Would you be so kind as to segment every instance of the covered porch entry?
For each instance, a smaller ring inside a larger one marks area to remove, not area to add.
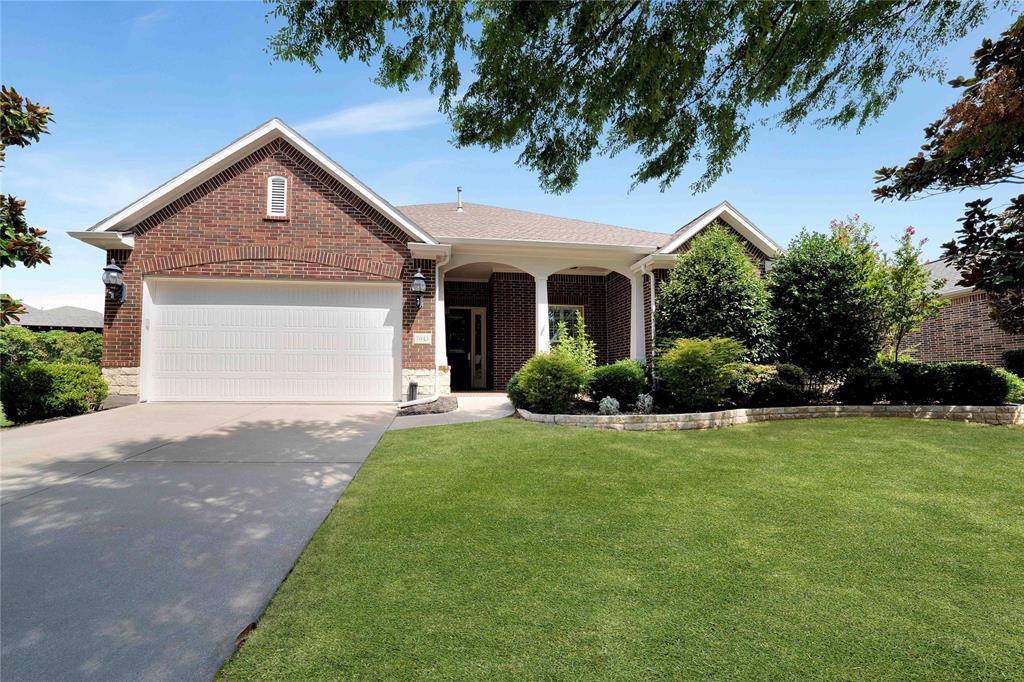
[[[443,296],[443,332],[437,336],[445,341],[443,359],[438,362],[450,367],[451,391],[484,390],[503,390],[512,374],[535,353],[548,350],[556,340],[558,322],[564,321],[573,328],[577,312],[581,313],[589,335],[596,344],[599,364],[630,357],[644,359],[643,286],[640,277],[597,265],[579,265],[547,264],[547,269],[533,268],[529,271],[511,264],[491,261],[479,261],[463,264],[453,263],[441,272],[439,294]]]

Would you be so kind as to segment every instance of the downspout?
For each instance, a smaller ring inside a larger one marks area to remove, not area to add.
[[[652,383],[656,385],[657,379],[655,372],[655,357],[656,353],[655,334],[655,304],[656,298],[655,293],[656,281],[652,267],[652,262],[646,262],[641,265],[640,270],[641,274],[647,275],[650,279],[650,318],[651,340],[651,356],[648,361],[649,366],[651,371]],[[655,387],[656,386],[652,386],[652,391]]]

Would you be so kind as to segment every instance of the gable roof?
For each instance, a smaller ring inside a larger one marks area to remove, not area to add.
[[[279,119],[274,118],[241,137],[222,149],[84,232],[72,232],[72,236],[98,245],[111,242],[110,237],[90,236],[88,233],[123,232],[275,139],[283,138],[416,240],[428,244],[437,243],[429,234],[361,181],[331,159],[293,129]]]
[[[548,215],[526,211],[464,202],[462,212],[457,211],[457,203],[439,203],[404,206],[400,210],[439,238],[482,239],[583,244],[656,248],[668,238],[667,234]]]
[[[923,263],[924,267],[929,271],[931,279],[945,280],[937,293],[947,296],[974,291],[974,287],[965,287],[958,284],[961,278],[960,272],[951,266],[940,260]]]
[[[46,310],[26,306],[27,312],[20,316],[20,320],[13,324],[26,327],[35,326],[86,328],[102,329],[103,325],[103,313],[73,306],[63,306]]]
[[[702,230],[717,219],[721,219],[743,236],[769,257],[775,256],[780,250],[779,246],[737,210],[727,200],[703,213],[680,228],[672,235],[671,239],[659,249],[658,253],[673,253]]]

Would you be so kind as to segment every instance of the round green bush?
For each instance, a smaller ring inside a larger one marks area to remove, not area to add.
[[[1007,383],[1009,390],[1006,400],[1011,403],[1024,403],[1024,380],[1016,374],[1004,369],[995,369],[996,373],[1004,379]]]
[[[793,365],[763,365],[743,364],[738,367],[727,393],[728,401],[738,407],[778,407],[802,405],[808,402],[805,389],[808,375],[801,369]]]
[[[737,341],[727,338],[693,339],[683,338],[677,340],[659,353],[657,362],[659,375],[665,387],[672,395],[676,404],[682,408],[705,409],[724,404],[728,389],[740,365],[739,360],[746,354],[746,349]]]
[[[587,371],[580,363],[563,353],[540,353],[529,359],[519,371],[518,385],[525,397],[527,406],[531,411],[550,414],[566,412],[586,386],[587,380]]]
[[[510,378],[507,384],[506,389],[507,395],[514,408],[519,408],[528,406],[526,396],[519,383],[520,373],[518,369]]]
[[[630,405],[635,403],[639,394],[645,392],[647,388],[645,366],[636,360],[624,359],[611,364],[598,367],[592,372],[589,390],[589,394],[593,400],[598,401],[606,397],[612,397],[622,406]]]
[[[1002,355],[1006,370],[1014,374],[1019,377],[1024,377],[1024,349],[1012,349],[1005,351]]]
[[[73,364],[32,362],[27,364],[5,367],[0,378],[0,387],[6,416],[16,422],[24,422],[60,416],[71,416],[98,409],[109,392],[98,366],[86,364]]]

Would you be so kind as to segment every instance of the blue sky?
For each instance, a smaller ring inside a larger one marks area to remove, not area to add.
[[[320,74],[303,65],[273,62],[263,47],[273,29],[262,3],[32,3],[0,2],[2,81],[56,112],[51,135],[27,149],[9,149],[2,190],[27,199],[30,223],[48,230],[54,254],[52,265],[3,271],[3,290],[41,308],[66,304],[101,309],[103,252],[67,237],[64,231],[85,229],[273,116],[281,117],[394,204],[453,201],[457,184],[464,186],[466,200],[667,232],[726,198],[777,241],[785,244],[803,227],[826,230],[830,219],[857,213],[873,224],[884,247],[909,223],[930,240],[925,255],[934,258],[956,227],[964,203],[976,194],[950,195],[903,203],[875,203],[871,196],[873,169],[907,159],[922,143],[922,128],[955,98],[952,89],[940,82],[912,82],[885,116],[862,132],[804,126],[795,134],[773,129],[757,130],[747,151],[734,161],[733,171],[705,193],[693,196],[688,185],[702,170],[697,165],[665,193],[652,184],[628,192],[637,159],[629,154],[588,163],[576,190],[566,195],[546,195],[530,172],[515,166],[516,153],[454,148],[449,144],[450,130],[425,89],[403,94],[375,87],[369,67],[324,57]],[[977,31],[942,52],[951,76],[969,73],[969,58],[984,36],[995,36],[1011,24],[1012,12],[1001,8]],[[992,192],[1002,202],[1010,191]]]

